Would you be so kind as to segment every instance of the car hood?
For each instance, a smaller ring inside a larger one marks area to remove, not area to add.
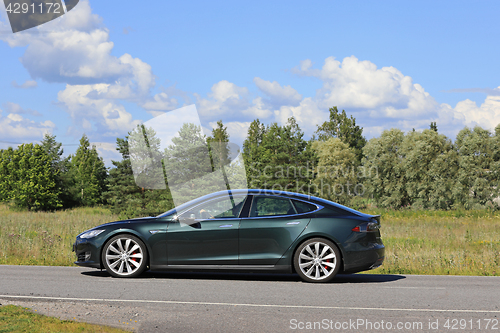
[[[115,221],[103,224],[92,229],[95,229],[101,227],[106,227],[116,225],[121,225],[133,223],[141,223],[148,222],[158,219],[155,217],[142,217],[140,218],[136,218],[118,221]]]

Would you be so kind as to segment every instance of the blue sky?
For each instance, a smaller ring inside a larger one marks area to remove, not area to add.
[[[136,124],[185,105],[196,104],[204,127],[208,130],[220,118],[227,125],[232,139],[241,145],[251,120],[258,118],[265,123],[284,123],[289,116],[295,116],[308,137],[328,115],[328,108],[335,105],[356,117],[368,139],[379,135],[385,129],[395,127],[405,130],[428,128],[430,121],[436,121],[440,131],[453,139],[462,127],[478,125],[491,130],[500,122],[500,42],[500,2],[432,1],[411,2],[393,1],[261,1],[243,2],[223,1],[147,2],[82,0],[72,11],[53,21],[25,32],[11,34],[4,8],[0,5],[0,57],[2,64],[0,79],[0,141],[29,142],[40,140],[45,132],[55,133],[59,141],[67,145],[65,151],[71,154],[82,134],[86,133],[107,161],[120,158],[114,150],[116,137],[123,137]],[[0,143],[0,149],[9,145]]]

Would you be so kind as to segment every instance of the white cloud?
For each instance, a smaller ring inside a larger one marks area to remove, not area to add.
[[[37,122],[24,118],[19,114],[11,113],[4,117],[1,116],[2,113],[0,109],[0,128],[2,129],[0,133],[0,138],[4,139],[26,141],[24,142],[42,140],[44,133],[51,133],[56,127],[54,123],[48,120],[47,121]]]
[[[302,95],[289,85],[282,87],[278,82],[274,81],[272,82],[264,80],[258,77],[254,77],[254,82],[261,92],[262,91],[269,99],[271,104],[276,105],[288,105],[297,106],[302,99]]]
[[[2,105],[6,110],[8,112],[12,114],[29,114],[35,116],[43,116],[38,111],[30,109],[24,109],[18,104],[10,102],[7,102]]]
[[[300,70],[295,68],[294,72],[303,75],[316,77],[323,81],[323,87],[319,89],[315,98],[320,107],[326,109],[335,105],[347,109],[368,109],[375,110],[379,116],[392,118],[411,117],[427,114],[436,109],[438,103],[418,84],[414,84],[412,78],[404,75],[394,67],[384,67],[379,69],[376,65],[369,61],[359,61],[355,56],[345,57],[341,63],[333,57],[327,58],[321,69],[313,69],[310,61],[302,62]]]
[[[239,99],[248,93],[248,89],[244,87],[239,87],[233,83],[229,82],[225,80],[223,80],[213,85],[212,93],[208,96],[220,102],[224,102],[228,100],[235,99]]]
[[[233,83],[223,80],[213,85],[207,99],[201,98],[199,95],[195,94],[197,101],[197,108],[201,116],[211,119],[225,115],[237,115],[249,107],[248,98],[248,89],[244,87],[240,87]]]
[[[454,111],[463,116],[466,125],[472,127],[478,125],[484,128],[492,130],[500,123],[500,96],[496,95],[491,95],[486,97],[485,101],[479,106],[474,102],[468,99],[457,103],[454,109]]]
[[[26,80],[23,84],[19,85],[14,79],[11,83],[12,86],[16,88],[25,89],[36,88],[38,85],[36,81],[32,80]]]
[[[94,85],[67,85],[66,89],[58,93],[58,98],[64,105],[69,114],[71,115],[75,122],[87,131],[94,130],[104,136],[119,136],[135,127],[140,121],[134,120],[131,114],[120,104],[111,99],[93,99],[88,96],[95,93],[103,95],[107,95],[109,89],[114,87],[112,85],[104,84],[96,84]]]
[[[261,97],[258,97],[253,100],[251,105],[246,109],[242,111],[242,114],[251,118],[267,119],[268,118],[273,115],[273,109],[265,103]]]
[[[179,103],[178,102],[175,98],[170,97],[166,92],[162,92],[153,96],[153,98],[148,100],[143,104],[142,105],[143,108],[150,111],[157,110],[165,111],[169,111],[177,108]]]
[[[312,134],[316,130],[316,126],[322,123],[327,120],[329,115],[328,110],[321,109],[316,101],[312,98],[309,97],[302,100],[298,106],[283,106],[278,110],[275,111],[275,115],[276,119],[279,123],[284,124],[289,120],[287,119],[293,116],[297,121],[299,125],[305,133]]]

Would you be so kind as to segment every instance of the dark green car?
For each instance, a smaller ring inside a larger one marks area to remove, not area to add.
[[[324,199],[296,193],[267,190],[235,190],[214,193],[183,204],[159,216],[108,223],[84,232],[78,236],[73,248],[77,256],[76,265],[105,269],[114,277],[136,277],[146,270],[229,270],[295,272],[304,280],[310,282],[325,282],[330,280],[338,273],[352,273],[372,269],[381,265],[384,259],[385,248],[380,237],[380,216],[368,215]]]

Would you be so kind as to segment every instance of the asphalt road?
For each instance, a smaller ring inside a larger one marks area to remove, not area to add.
[[[330,284],[304,284],[296,275],[205,273],[146,273],[139,279],[116,279],[99,270],[74,267],[0,266],[0,304],[14,303],[32,307],[41,313],[90,322],[108,324],[142,332],[293,332],[297,331],[346,332],[402,331],[407,332],[500,332],[500,277],[372,275],[368,274],[340,275]]]

